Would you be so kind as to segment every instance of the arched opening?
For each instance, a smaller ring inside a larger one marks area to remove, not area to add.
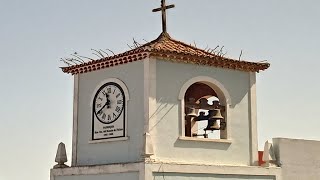
[[[225,97],[221,97],[221,91],[208,82],[196,82],[190,85],[185,92],[184,99],[184,134],[186,137],[203,138],[222,139],[226,139],[226,118]]]

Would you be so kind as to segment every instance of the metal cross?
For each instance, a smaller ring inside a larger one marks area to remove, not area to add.
[[[172,4],[173,5],[170,5],[166,6],[165,0],[161,0],[161,7],[159,8],[153,9],[152,12],[156,12],[161,11],[162,13],[162,28],[163,32],[167,32],[166,25],[166,9],[174,8],[176,6]]]

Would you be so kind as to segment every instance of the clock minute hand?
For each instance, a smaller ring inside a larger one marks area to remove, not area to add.
[[[98,112],[97,110],[97,114],[101,114],[100,113],[104,107],[105,107],[109,104],[107,103],[106,102]]]

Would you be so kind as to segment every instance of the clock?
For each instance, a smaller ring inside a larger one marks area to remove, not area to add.
[[[125,96],[125,94],[121,86],[115,82],[108,82],[104,84],[96,91],[96,92],[94,96],[93,103],[93,111],[94,115],[101,123],[105,124],[109,124],[114,122],[117,121],[122,114],[124,110]]]

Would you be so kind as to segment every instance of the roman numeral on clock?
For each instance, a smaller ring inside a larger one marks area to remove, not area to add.
[[[117,100],[117,104],[122,104],[123,102],[123,100]]]
[[[119,113],[120,113],[121,109],[118,105],[115,110],[116,111]]]

